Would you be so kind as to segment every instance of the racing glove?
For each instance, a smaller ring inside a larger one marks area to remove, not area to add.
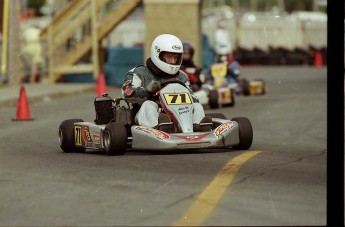
[[[152,81],[146,86],[146,90],[151,93],[155,93],[159,90],[161,89],[161,84],[157,81]]]
[[[198,98],[195,94],[191,94],[192,96],[193,102],[195,103],[199,103],[199,99]]]
[[[139,87],[135,89],[135,95],[140,98],[144,98],[147,97],[147,90],[146,92],[145,88],[141,87]]]

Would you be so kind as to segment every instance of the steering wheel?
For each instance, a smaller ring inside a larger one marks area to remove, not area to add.
[[[174,83],[178,83],[184,86],[185,87],[187,87],[185,83],[182,81],[178,79],[170,79],[168,80],[167,80],[161,83],[161,87],[163,87],[167,85],[167,84]]]

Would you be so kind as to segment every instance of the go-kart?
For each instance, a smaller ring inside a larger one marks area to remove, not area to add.
[[[235,94],[234,90],[223,87],[216,88],[210,84],[206,83],[204,83],[199,90],[195,91],[194,93],[197,97],[200,103],[204,106],[208,106],[212,109],[215,109],[221,107],[231,107],[235,105]]]
[[[239,71],[239,67],[237,62],[233,62],[229,70],[227,64],[221,63],[216,63],[211,66],[211,74],[213,82],[213,86],[216,88],[226,88],[231,90],[237,95],[243,95],[247,96],[252,95],[264,95],[266,92],[266,84],[264,80],[260,79],[250,80],[242,78],[238,78],[240,73]]]
[[[205,82],[206,79],[204,74],[199,71],[195,68],[191,67],[185,67],[180,69],[189,77],[191,84],[193,92],[197,97],[200,103],[205,107],[210,107],[211,109],[215,109],[220,107],[233,106],[235,105],[235,99],[233,91],[222,87],[216,88],[210,84]],[[192,79],[200,77],[200,83],[192,83],[197,79]],[[195,75],[199,73],[199,76]]]
[[[183,82],[175,80],[160,84],[162,88],[156,93],[161,111],[169,114],[173,122],[161,124],[173,124],[176,131],[173,133],[168,133],[154,128],[137,125],[134,121],[134,116],[135,112],[132,104],[122,98],[117,98],[113,99],[106,94],[99,98],[95,98],[96,120],[93,122],[85,122],[81,119],[74,119],[64,120],[59,127],[59,141],[61,149],[65,152],[83,152],[87,149],[101,150],[106,152],[107,155],[123,155],[127,149],[140,150],[177,150],[207,148],[228,148],[246,150],[250,148],[253,140],[253,132],[251,122],[245,117],[238,117],[227,120],[223,114],[219,113],[213,113],[207,114],[212,117],[212,123],[203,123],[213,127],[209,131],[199,132],[194,130],[192,117],[193,111],[193,98],[189,90]],[[203,122],[198,125],[202,126]]]

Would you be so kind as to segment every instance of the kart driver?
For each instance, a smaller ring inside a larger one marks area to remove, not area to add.
[[[234,59],[233,55],[230,55],[226,56],[222,56],[221,59],[222,63],[226,64],[228,69],[227,70],[227,79],[229,83],[233,82],[238,80],[240,76],[240,66],[239,62]]]
[[[180,70],[187,74],[188,77],[191,84],[192,89],[194,92],[200,90],[201,87],[204,80],[203,75],[202,73],[201,75],[201,68],[197,67],[193,61],[194,51],[195,53],[194,48],[191,43],[187,42],[183,42],[183,57],[182,64]]]
[[[160,90],[162,82],[173,79],[181,80],[189,89],[190,83],[187,76],[183,72],[179,71],[182,62],[183,48],[182,42],[176,36],[169,34],[163,34],[156,37],[153,41],[151,47],[151,57],[146,60],[146,65],[139,65],[127,72],[122,87],[122,93],[124,100],[133,104],[133,108],[138,110],[134,119],[137,125],[155,128],[170,133],[176,132],[174,126],[170,124],[164,124],[158,127],[159,124],[164,123],[173,122],[167,113],[159,113],[159,106],[153,99],[153,95]],[[200,125],[200,123],[212,123],[212,118],[209,116],[205,116],[203,106],[198,102],[196,97],[193,95],[194,106],[193,117],[194,131],[207,131],[211,130],[211,125]]]

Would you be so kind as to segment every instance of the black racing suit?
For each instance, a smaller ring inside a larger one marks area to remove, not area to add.
[[[124,82],[122,86],[122,91],[124,99],[132,103],[141,103],[147,99],[145,98],[151,99],[151,95],[146,91],[146,87],[152,80],[158,81],[162,83],[173,78],[180,80],[185,83],[188,88],[190,87],[190,83],[186,74],[180,71],[174,75],[167,74],[156,67],[152,62],[150,58],[146,60],[147,66],[143,65],[139,65],[128,71],[125,77]]]
[[[134,119],[138,124],[143,125],[145,124],[146,127],[153,127],[157,125],[158,115],[157,116],[152,112],[153,108],[157,108],[158,111],[159,104],[157,101],[158,97],[153,94],[149,93],[146,89],[147,85],[152,81],[157,81],[163,83],[166,81],[174,79],[182,81],[190,91],[193,99],[194,104],[193,119],[193,123],[199,124],[205,115],[202,105],[199,102],[197,98],[193,93],[190,87],[190,83],[186,74],[180,71],[174,75],[167,74],[154,65],[150,57],[146,62],[147,66],[141,65],[135,67],[129,71],[126,74],[122,88],[122,92],[124,100],[131,103],[133,107],[132,111]],[[155,102],[158,105],[154,105]]]

